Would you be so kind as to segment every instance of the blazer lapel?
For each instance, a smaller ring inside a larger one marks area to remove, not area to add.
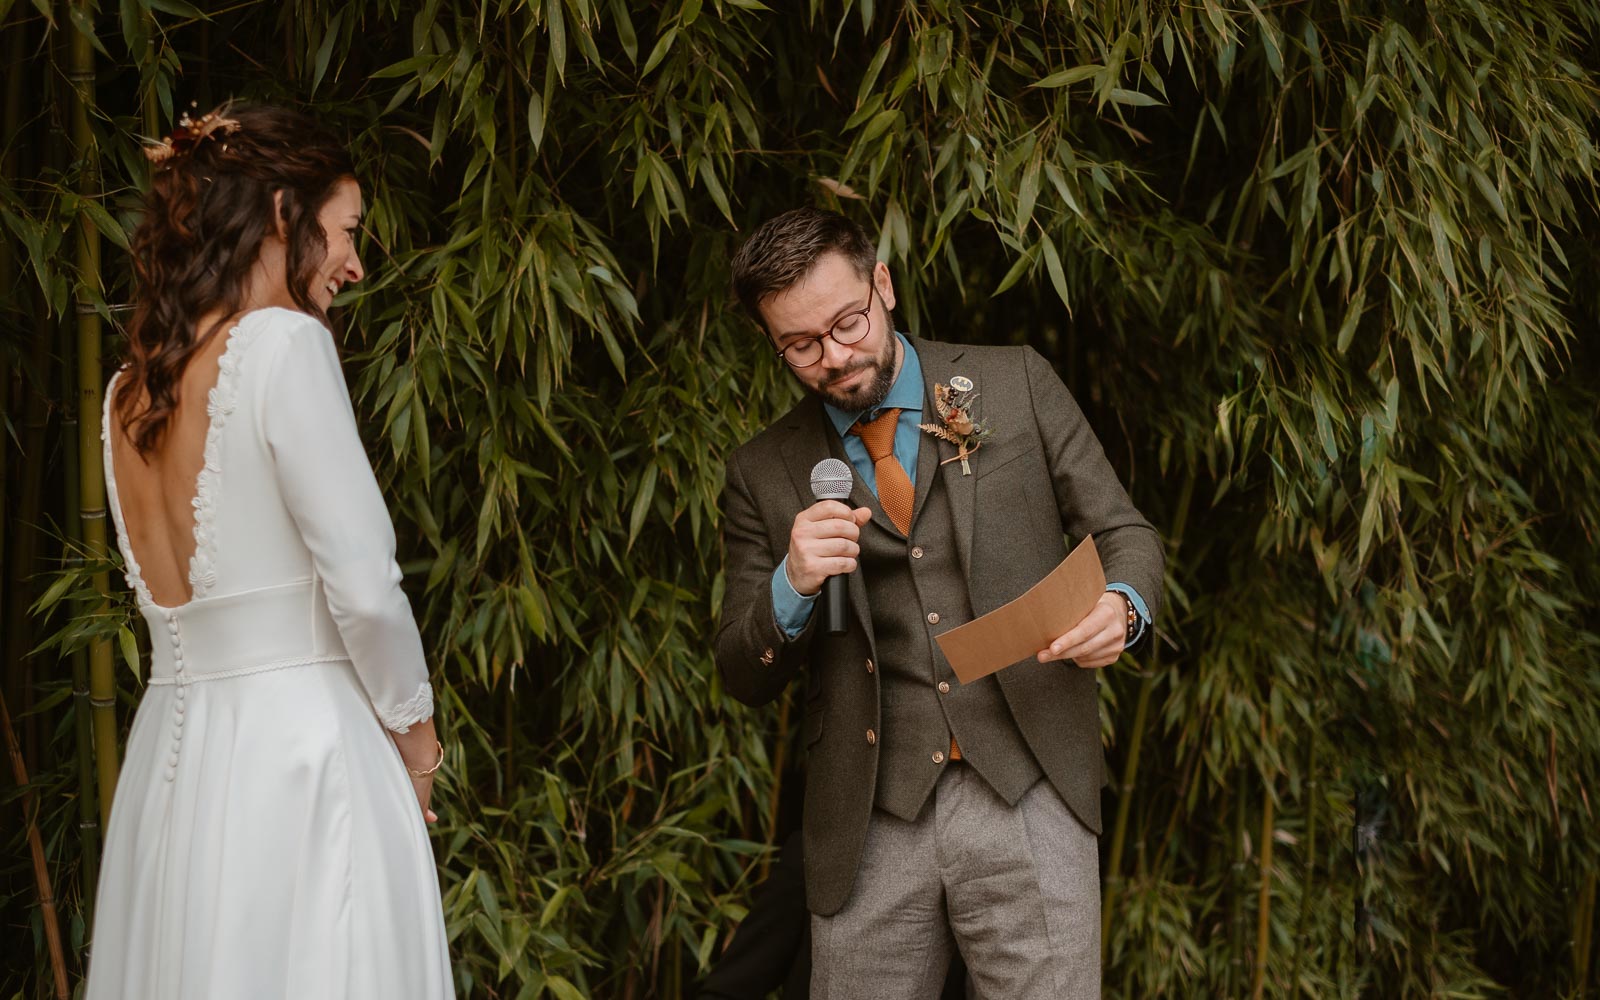
[[[788,434],[779,446],[785,466],[803,506],[810,506],[814,501],[810,485],[811,472],[816,463],[834,454],[829,447],[828,435],[831,431],[819,400],[809,394],[784,418]]]
[[[920,516],[928,496],[936,480],[939,457],[938,440],[931,435],[919,430],[915,477],[914,508],[912,518],[913,526]],[[932,393],[925,378],[925,396],[922,418],[918,423],[927,423],[937,420]]]
[[[972,542],[975,529],[975,476],[963,475],[960,461],[944,462],[957,454],[956,446],[924,434],[925,440],[919,451],[917,505],[920,510],[924,489],[920,484],[926,482],[930,489],[937,475],[946,490],[957,540],[959,560],[964,575],[970,579]],[[937,423],[939,419],[934,396],[934,384],[949,384],[952,377],[963,374],[972,379],[981,394],[982,380],[966,369],[955,366],[966,353],[960,345],[947,345],[915,338],[912,342],[921,360],[925,387],[924,423]]]

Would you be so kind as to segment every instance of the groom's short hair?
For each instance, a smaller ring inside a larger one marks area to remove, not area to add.
[[[763,320],[758,305],[770,296],[784,291],[799,282],[824,254],[840,252],[864,278],[869,278],[876,263],[875,248],[862,227],[839,213],[806,207],[788,211],[763,223],[738,250],[731,263],[733,291],[742,305],[759,323]]]

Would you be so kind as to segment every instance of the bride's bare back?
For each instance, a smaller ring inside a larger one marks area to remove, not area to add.
[[[176,408],[156,449],[142,457],[124,431],[113,405],[111,442],[113,473],[129,542],[153,602],[167,608],[183,606],[193,597],[188,573],[195,550],[195,500],[199,476],[204,466],[204,452],[209,424],[207,401],[219,375],[219,360],[226,347],[229,334],[225,325],[194,354],[180,378]],[[141,390],[135,412],[143,411],[148,399]],[[208,321],[197,326],[197,332],[211,328]]]

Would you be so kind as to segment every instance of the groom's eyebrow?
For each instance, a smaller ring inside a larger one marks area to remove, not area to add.
[[[826,325],[824,332],[831,329],[833,325],[846,315],[852,312],[859,311],[859,307],[850,304],[846,304],[838,309]],[[807,336],[814,337],[819,335],[819,331],[808,330],[786,332],[779,335],[778,340],[780,344],[785,344],[795,338]]]

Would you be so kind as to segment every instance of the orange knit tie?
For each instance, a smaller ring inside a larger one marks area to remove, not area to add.
[[[874,465],[878,496],[884,512],[903,535],[909,535],[914,505],[914,489],[906,471],[894,456],[893,444],[901,409],[888,408],[880,411],[878,416],[870,421],[858,421],[851,430],[861,438]]]

